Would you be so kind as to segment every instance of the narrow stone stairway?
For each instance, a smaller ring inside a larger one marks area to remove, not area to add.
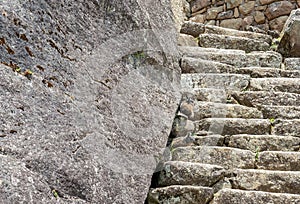
[[[171,155],[170,161],[166,161],[156,174],[155,183],[149,191],[147,204],[265,204],[269,203],[280,204],[300,204],[300,71],[284,69],[282,56],[278,53],[270,50],[272,37],[264,34],[246,32],[187,22],[183,27],[181,32],[198,38],[199,47],[181,46],[180,50],[182,55],[181,66],[183,74],[181,79],[183,96],[173,127],[168,145]]]

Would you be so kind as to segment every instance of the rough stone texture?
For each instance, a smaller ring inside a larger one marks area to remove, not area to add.
[[[179,98],[178,88],[180,71],[177,64],[176,31],[173,27],[172,15],[169,1],[162,1],[158,4],[152,1],[86,1],[49,1],[19,1],[1,1],[0,7],[2,14],[0,18],[1,38],[0,55],[2,64],[0,68],[1,81],[0,90],[0,129],[1,157],[0,164],[1,190],[0,197],[1,203],[29,203],[32,195],[33,203],[56,203],[60,201],[55,199],[56,193],[62,203],[143,203],[149,187],[152,173],[156,166],[154,156],[165,146]],[[26,69],[30,69],[34,75],[26,73]]]
[[[228,95],[226,90],[222,89],[204,88],[200,88],[198,89],[194,89],[193,92],[194,95],[198,101],[204,101],[215,102],[226,103],[227,99],[227,95]]]
[[[282,37],[278,46],[278,52],[280,52],[283,56],[288,57],[300,57],[300,9],[299,9],[292,11],[282,31],[281,37],[282,35]]]
[[[254,20],[259,24],[265,23],[265,16],[263,12],[257,11],[256,11],[254,15]]]
[[[266,152],[259,152],[259,154],[256,165],[258,169],[276,170],[285,171],[298,171],[299,174],[300,166],[300,162],[299,164],[300,156],[300,152],[289,152],[272,151],[268,151]],[[298,142],[298,150],[299,151],[299,139]],[[283,142],[283,146],[287,143]],[[298,140],[293,140],[296,141]]]
[[[286,69],[289,70],[300,70],[300,58],[285,58],[284,63]]]
[[[260,110],[261,110],[264,116],[264,118],[272,118],[277,119],[275,118],[288,119],[299,119],[300,117],[300,107],[298,106],[270,106],[266,105],[264,106],[260,106]]]
[[[207,10],[207,14],[206,19],[209,20],[216,19],[216,17],[217,17],[219,13],[223,12],[223,6],[219,6],[221,7],[213,7]]]
[[[288,16],[281,16],[279,17],[274,19],[269,22],[270,28],[272,30],[276,30],[280,32],[281,32],[284,26],[284,25],[288,18]]]
[[[232,10],[227,10],[229,11],[225,11],[218,14],[216,19],[219,20],[228,19],[232,18],[234,14]]]
[[[240,18],[236,18],[238,19],[226,19],[221,21],[220,26],[222,27],[234,29],[238,30],[242,27],[243,23],[243,20]]]
[[[299,204],[300,199],[300,195],[289,194],[277,193],[273,193],[258,191],[248,191],[232,189],[223,189],[216,194],[215,194],[214,198],[211,204],[239,204],[243,203],[254,204],[261,204],[272,203],[281,204],[285,203],[294,204]]]
[[[190,35],[182,34],[183,33],[179,34],[178,41],[178,45],[181,46],[198,46],[197,39]]]
[[[251,76],[251,78],[265,78],[272,77],[270,78],[283,77],[296,78],[300,78],[300,70],[284,70],[277,68],[271,68],[253,67],[245,67],[247,68],[242,68],[232,69],[228,72],[232,73],[241,74],[246,74]]]
[[[269,134],[271,129],[271,124],[269,120],[257,119],[252,119],[230,118],[206,118],[208,119],[203,119],[197,122],[196,125],[196,130],[206,130],[212,132],[216,134],[226,135],[243,134],[251,134],[256,135]]]
[[[175,21],[175,25],[178,32],[179,32],[182,24],[187,18],[187,14],[188,16],[190,12],[190,7],[188,2],[185,0],[170,0],[172,12],[173,12]]]
[[[196,163],[177,161],[169,161],[164,164],[163,169],[159,173],[158,187],[159,186],[182,185],[206,186],[208,187],[212,185],[223,178],[225,174],[225,171],[223,167],[215,165]]]
[[[170,186],[162,188],[150,189],[150,191],[148,197],[148,204],[155,204],[159,203],[166,204],[193,204],[208,203],[213,197],[213,189],[211,188],[206,187],[184,186],[174,185],[176,186]]]
[[[256,170],[250,169],[248,170],[237,170],[235,173],[236,177],[231,178],[232,182],[233,188],[238,189],[251,190],[264,191],[278,193],[285,193],[300,194],[300,172],[287,171],[287,172],[282,171],[278,171]]]
[[[268,6],[267,11],[266,9],[265,15],[267,16],[268,20],[271,20],[280,16],[286,15],[290,14],[293,9],[294,9],[294,5],[291,2],[287,1],[282,1],[278,2],[275,2],[269,5]]]
[[[232,72],[231,70],[235,68],[234,67],[230,65],[222,63],[206,60],[199,59],[195,58],[187,57],[183,57],[181,61],[181,65],[182,73],[221,73],[221,72],[225,73]]]
[[[227,35],[207,34],[200,34],[199,39],[199,46],[204,47],[210,48],[229,49],[233,49],[244,50],[245,52],[258,51],[267,51],[269,48],[269,44],[265,42],[249,38],[242,37],[238,37]]]
[[[190,162],[203,163],[217,165],[221,166],[227,169],[242,168],[254,168],[255,154],[250,151],[246,150],[234,149],[236,148],[220,147],[201,146],[197,147],[180,147],[175,149],[172,153],[172,161],[181,161]]]
[[[299,149],[300,142],[300,138],[289,136],[259,135],[232,135],[234,136],[227,137],[225,143],[230,147],[238,148],[243,149],[250,150],[254,152],[271,151],[298,151]]]
[[[195,37],[198,37],[202,32],[203,34],[205,30],[205,26],[204,24],[193,22],[187,21],[185,22],[184,22],[181,28],[180,33],[191,35]]]
[[[260,51],[255,51],[248,54],[247,53],[247,58],[246,65],[249,66],[247,67],[252,66],[269,67],[280,68],[282,60],[282,56],[279,53],[271,51],[264,52]]]
[[[182,74],[181,78],[181,82],[182,90],[190,90],[194,88],[224,88],[232,90],[241,90],[245,89],[248,85],[249,83],[250,77],[246,75],[228,74],[207,74],[195,73],[193,74]]]
[[[224,142],[224,137],[219,135],[215,135],[199,136],[191,135],[193,136],[188,136],[194,138],[191,140],[186,137],[182,137],[174,138],[170,146],[172,148],[182,147],[191,146],[203,146],[201,145],[210,146],[222,146]]]
[[[238,6],[244,1],[240,0],[226,0],[224,1],[228,4],[225,5],[227,5],[227,9],[230,9]]]
[[[209,0],[193,0],[193,2],[192,0],[190,4],[191,6],[191,11],[194,13],[206,7],[211,4],[211,1]]]
[[[189,21],[197,23],[204,23],[207,18],[207,16],[203,14],[199,14],[199,15],[194,16],[189,19]]]
[[[280,135],[287,135],[291,136],[300,137],[300,119],[296,119],[292,120],[280,120],[276,121],[276,122],[275,126],[273,130],[273,134]]]
[[[239,6],[239,10],[241,14],[246,15],[247,15],[253,10],[255,5],[255,1],[249,1]]]
[[[239,102],[239,104],[244,105],[251,107],[264,105],[285,106],[300,106],[300,95],[298,94],[281,92],[265,91],[248,91],[246,92],[236,92],[232,93],[233,98]]]
[[[275,78],[277,79],[271,78],[252,78],[250,81],[250,85],[247,90],[252,91],[267,91],[284,92],[295,93],[300,94],[300,78]]]
[[[211,118],[209,117],[216,118],[261,118],[263,117],[261,111],[257,110],[256,108],[252,108],[235,104],[211,103],[213,102],[199,102],[195,104],[194,119],[196,120],[200,120],[206,118]]]

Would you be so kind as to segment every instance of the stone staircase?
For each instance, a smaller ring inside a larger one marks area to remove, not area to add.
[[[278,204],[300,204],[300,74],[300,70],[286,70],[282,64],[283,58],[279,53],[269,50],[272,40],[270,36],[263,34],[239,31],[204,25],[189,22],[184,24],[181,32],[198,37],[198,44],[202,47],[181,46],[180,50],[182,54],[181,65],[183,73],[181,77],[183,97],[178,114],[175,119],[168,148],[171,154],[171,160],[165,162],[156,174],[155,181],[149,192],[147,203],[152,204],[263,204],[271,203]]]

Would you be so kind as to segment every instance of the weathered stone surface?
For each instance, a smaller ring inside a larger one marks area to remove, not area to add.
[[[256,164],[258,169],[274,170],[287,171],[299,171],[300,169],[300,162],[299,164],[300,158],[300,152],[289,152],[273,151],[268,151],[264,152],[259,152],[258,155],[257,163]],[[298,151],[299,151],[299,140],[298,140],[298,144],[295,145],[298,146]],[[282,145],[286,145],[287,144],[283,141]],[[296,142],[297,140],[295,140],[295,144]]]
[[[280,32],[281,32],[284,26],[284,25],[288,18],[288,16],[281,16],[279,17],[274,19],[269,22],[270,28],[272,30],[276,30]]]
[[[278,46],[278,52],[280,52],[283,56],[288,57],[300,57],[300,30],[300,9],[299,9],[292,11],[282,31],[281,35],[282,37]]]
[[[207,12],[207,20],[212,20],[216,19],[219,13],[223,12],[223,6],[219,6],[221,7],[213,7],[208,9]]]
[[[184,186],[179,186],[174,185],[176,186],[170,186],[161,188],[151,189],[150,190],[148,197],[148,204],[155,204],[159,203],[166,204],[195,204],[206,203],[210,201],[212,199],[213,195],[213,189],[211,188],[206,187]]]
[[[299,149],[300,142],[300,138],[290,136],[266,135],[232,135],[234,136],[227,137],[225,142],[227,146],[237,148],[243,149],[250,150],[254,152],[271,151],[298,151]]]
[[[158,186],[182,185],[205,186],[209,187],[215,183],[223,178],[225,174],[225,171],[223,167],[215,165],[197,163],[177,161],[169,161],[164,164],[162,169],[159,173]]]
[[[220,147],[201,146],[197,147],[183,147],[177,148],[173,150],[172,159],[174,161],[183,161],[190,162],[203,163],[217,165],[221,166],[227,169],[242,168],[254,168],[255,154],[250,151],[246,150],[234,149],[236,148]]]
[[[243,24],[243,19],[239,18],[235,19],[226,19],[221,21],[220,26],[222,27],[234,29],[239,30]]]
[[[259,110],[260,109],[262,111],[264,118],[274,118],[274,119],[278,118],[285,119],[299,119],[300,117],[300,107],[298,106],[273,106],[263,105],[265,106],[260,106]]]
[[[264,105],[286,106],[300,106],[300,96],[299,94],[287,93],[283,92],[263,91],[248,91],[246,92],[236,92],[232,93],[232,95],[236,101],[237,100],[241,105],[251,106],[249,107]]]
[[[235,171],[236,177],[231,178],[232,182],[233,188],[238,189],[251,190],[264,191],[278,193],[285,193],[300,194],[300,172],[290,171],[280,171],[258,170],[241,170],[243,169]]]
[[[289,13],[294,9],[294,5],[291,2],[287,1],[281,1],[279,2],[275,2],[269,5],[268,6],[267,11],[266,9],[265,15],[267,16],[268,20],[271,20],[280,16],[291,14]]]
[[[253,24],[254,20],[254,17],[252,16],[248,16],[243,19],[243,24],[245,28],[246,28]]]
[[[238,6],[244,1],[241,0],[225,0],[227,7],[227,9],[230,9]]]
[[[182,23],[188,18],[186,17],[190,15],[190,7],[189,3],[185,0],[171,0],[170,2],[172,11],[174,15],[174,17],[176,29],[179,33]]]
[[[234,67],[230,65],[213,61],[199,59],[195,58],[187,57],[183,57],[181,61],[181,65],[182,73],[226,73],[232,72],[234,71],[230,71],[235,68]]]
[[[285,58],[284,63],[286,69],[289,70],[300,70],[300,58]]]
[[[273,134],[280,135],[287,135],[291,136],[300,137],[300,119],[296,119],[292,120],[280,120],[276,121],[276,122],[275,126],[273,130]]]
[[[184,22],[181,28],[180,33],[191,35],[195,37],[197,37],[202,33],[204,33],[205,29],[205,25],[201,23],[192,22],[188,21]]]
[[[237,7],[234,9],[234,17],[237,18],[239,17],[239,11]]]
[[[198,89],[193,89],[193,93],[197,100],[200,101],[218,102],[222,103],[226,103],[227,99],[227,94],[226,90],[222,89],[204,88],[200,88]]]
[[[191,0],[190,6],[191,4],[191,9],[192,13],[194,13],[202,9],[207,7],[207,6],[211,4],[211,1],[209,0],[193,0],[192,2]]]
[[[182,147],[191,146],[204,146],[202,145],[209,146],[222,146],[224,142],[224,137],[220,135],[216,135],[198,136],[192,135],[192,140],[186,138],[188,137],[182,137],[174,138],[170,146],[172,148]]]
[[[261,41],[249,38],[242,37],[238,37],[226,35],[208,34],[200,34],[199,39],[199,46],[204,47],[210,48],[227,49],[231,49],[244,50],[245,52],[258,51],[267,51],[270,47],[268,43]]]
[[[233,12],[232,10],[227,10],[229,11],[225,11],[218,14],[216,19],[219,20],[228,19],[232,18],[234,13]]]
[[[246,75],[228,74],[208,74],[194,73],[192,74],[182,74],[181,78],[181,82],[182,90],[190,90],[196,88],[220,88],[232,90],[241,90],[245,89],[248,85],[250,80],[250,77]]]
[[[197,23],[204,23],[205,22],[207,18],[205,14],[199,14],[197,15],[196,15],[190,18],[189,21]]]
[[[276,1],[280,1],[278,0],[259,0],[260,4],[268,6],[265,4],[270,4]],[[264,10],[265,10],[265,9],[264,8]]]
[[[246,15],[247,15],[253,11],[255,5],[255,1],[249,1],[239,6],[239,10],[241,14]]]
[[[296,78],[300,78],[300,70],[284,70],[277,68],[271,68],[253,67],[245,67],[247,68],[243,68],[231,69],[230,71],[231,73],[242,74],[246,74],[251,76],[251,78],[265,78],[272,77],[270,78],[283,77]]]
[[[269,67],[280,68],[282,60],[282,56],[279,53],[271,51],[264,52],[260,51],[253,51],[255,52],[248,53],[247,56],[247,60],[246,64],[248,67],[251,66],[257,66],[257,65],[261,67]]]
[[[199,102],[195,104],[194,120],[200,120],[206,118],[262,118],[262,112],[255,108],[248,107],[235,104],[214,103],[210,102]]]
[[[247,90],[254,91],[267,91],[284,92],[295,93],[300,94],[300,78],[252,78],[250,81],[250,85]]]
[[[1,184],[0,203],[6,203],[129,203],[143,203],[151,181],[151,175],[156,165],[153,155],[161,151],[165,146],[180,96],[178,91],[180,70],[177,64],[176,32],[169,1],[162,1],[158,4],[152,1],[47,1],[14,1],[1,1],[0,9],[3,14],[0,18],[1,38],[0,61],[10,66],[0,65],[0,99],[1,103],[0,114],[0,136],[1,155],[6,154],[7,162],[1,158],[0,173],[1,183],[5,183],[5,191]],[[53,189],[61,199],[53,201]],[[9,163],[14,157],[17,161]],[[28,68],[34,73],[26,72]]]
[[[206,25],[205,28],[205,32],[203,33],[210,34],[228,35],[231,36],[240,37],[251,38],[257,40],[264,41],[270,44],[271,44],[272,40],[272,37],[268,35],[259,33],[252,32],[246,31],[241,31],[233,29],[225,28],[214,26]]]
[[[181,46],[198,46],[197,39],[190,35],[188,35],[180,33],[178,37],[178,45]]]
[[[233,189],[223,189],[216,194],[215,194],[214,198],[211,204],[242,204],[240,203],[257,204],[275,203],[282,204],[280,203],[298,204],[300,200],[300,196],[299,195],[291,194],[277,193],[273,193],[258,191],[248,191]]]
[[[256,11],[254,15],[254,19],[256,23],[260,24],[265,23],[265,16],[263,12],[257,11]]]
[[[245,134],[251,134],[256,135],[269,134],[271,129],[271,124],[269,120],[257,119],[252,119],[230,118],[206,118],[208,119],[203,119],[197,122],[196,125],[196,130],[205,130],[210,131],[216,134],[226,135]]]
[[[195,128],[194,125],[193,121],[187,119],[187,117],[180,116],[177,115],[174,120],[173,123],[171,131],[171,136],[174,137],[180,137],[185,136],[189,133],[193,132]]]

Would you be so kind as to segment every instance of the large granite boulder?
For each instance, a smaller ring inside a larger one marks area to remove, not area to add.
[[[300,57],[300,9],[296,9],[298,10],[293,10],[290,15],[286,22],[281,34],[281,39],[278,48],[278,52],[280,52],[283,56],[288,57]]]
[[[173,26],[173,19],[169,0],[154,1],[126,0],[110,0],[100,1],[83,0],[79,1],[71,0],[56,1],[44,0],[37,1],[27,0],[5,0],[0,2],[0,76],[0,200],[2,204],[15,203],[98,203],[106,204],[143,203],[147,195],[153,172],[156,166],[156,157],[165,147],[180,97],[179,90],[180,73],[176,43],[176,30]]]

